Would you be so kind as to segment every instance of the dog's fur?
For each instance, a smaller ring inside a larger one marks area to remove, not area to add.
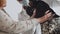
[[[49,10],[51,10],[48,12],[53,12],[51,13],[56,15],[53,17],[59,17],[49,6],[48,4],[43,1],[33,1],[31,0],[33,5],[34,6],[28,7],[27,7],[26,11],[29,16],[32,16],[34,9],[36,9],[36,13],[35,18],[38,18],[44,16],[46,11]]]

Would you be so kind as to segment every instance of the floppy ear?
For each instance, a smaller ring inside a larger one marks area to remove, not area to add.
[[[26,10],[26,13],[31,17],[33,14],[34,9],[33,8],[28,6]]]

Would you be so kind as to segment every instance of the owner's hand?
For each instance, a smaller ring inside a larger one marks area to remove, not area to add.
[[[52,12],[48,13],[49,11],[50,10],[46,11],[46,13],[43,17],[37,18],[35,19],[40,23],[42,23],[48,20],[49,20],[50,16],[51,18],[52,13],[50,13]]]

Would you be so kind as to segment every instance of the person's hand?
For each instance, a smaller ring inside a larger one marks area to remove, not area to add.
[[[38,20],[36,17],[36,20],[40,23],[42,23],[46,21],[51,17],[52,13],[51,12],[49,13],[48,14],[49,10],[48,10],[43,17],[38,18]]]

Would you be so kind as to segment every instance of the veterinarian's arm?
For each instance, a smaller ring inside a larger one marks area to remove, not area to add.
[[[30,17],[31,16],[27,15],[26,10],[22,9],[22,10],[18,15],[18,17],[19,21],[23,21],[29,19]]]
[[[41,22],[39,21],[43,22],[46,21],[47,19],[48,17],[46,19],[46,20],[43,20],[43,18],[35,19],[33,19],[22,21],[19,22],[18,20],[18,22],[13,20],[6,14],[2,11],[0,11],[0,30],[3,31],[10,33],[19,33],[27,31],[31,29],[39,23],[37,22]],[[44,16],[48,16],[50,15],[50,13],[46,15]],[[42,20],[41,21],[41,19],[42,19]]]
[[[33,19],[22,21],[18,21],[18,22],[13,20],[6,14],[2,11],[0,11],[0,30],[3,31],[10,33],[12,32],[13,33],[17,33],[24,32],[31,29],[36,25],[39,23],[35,20],[37,19]]]

